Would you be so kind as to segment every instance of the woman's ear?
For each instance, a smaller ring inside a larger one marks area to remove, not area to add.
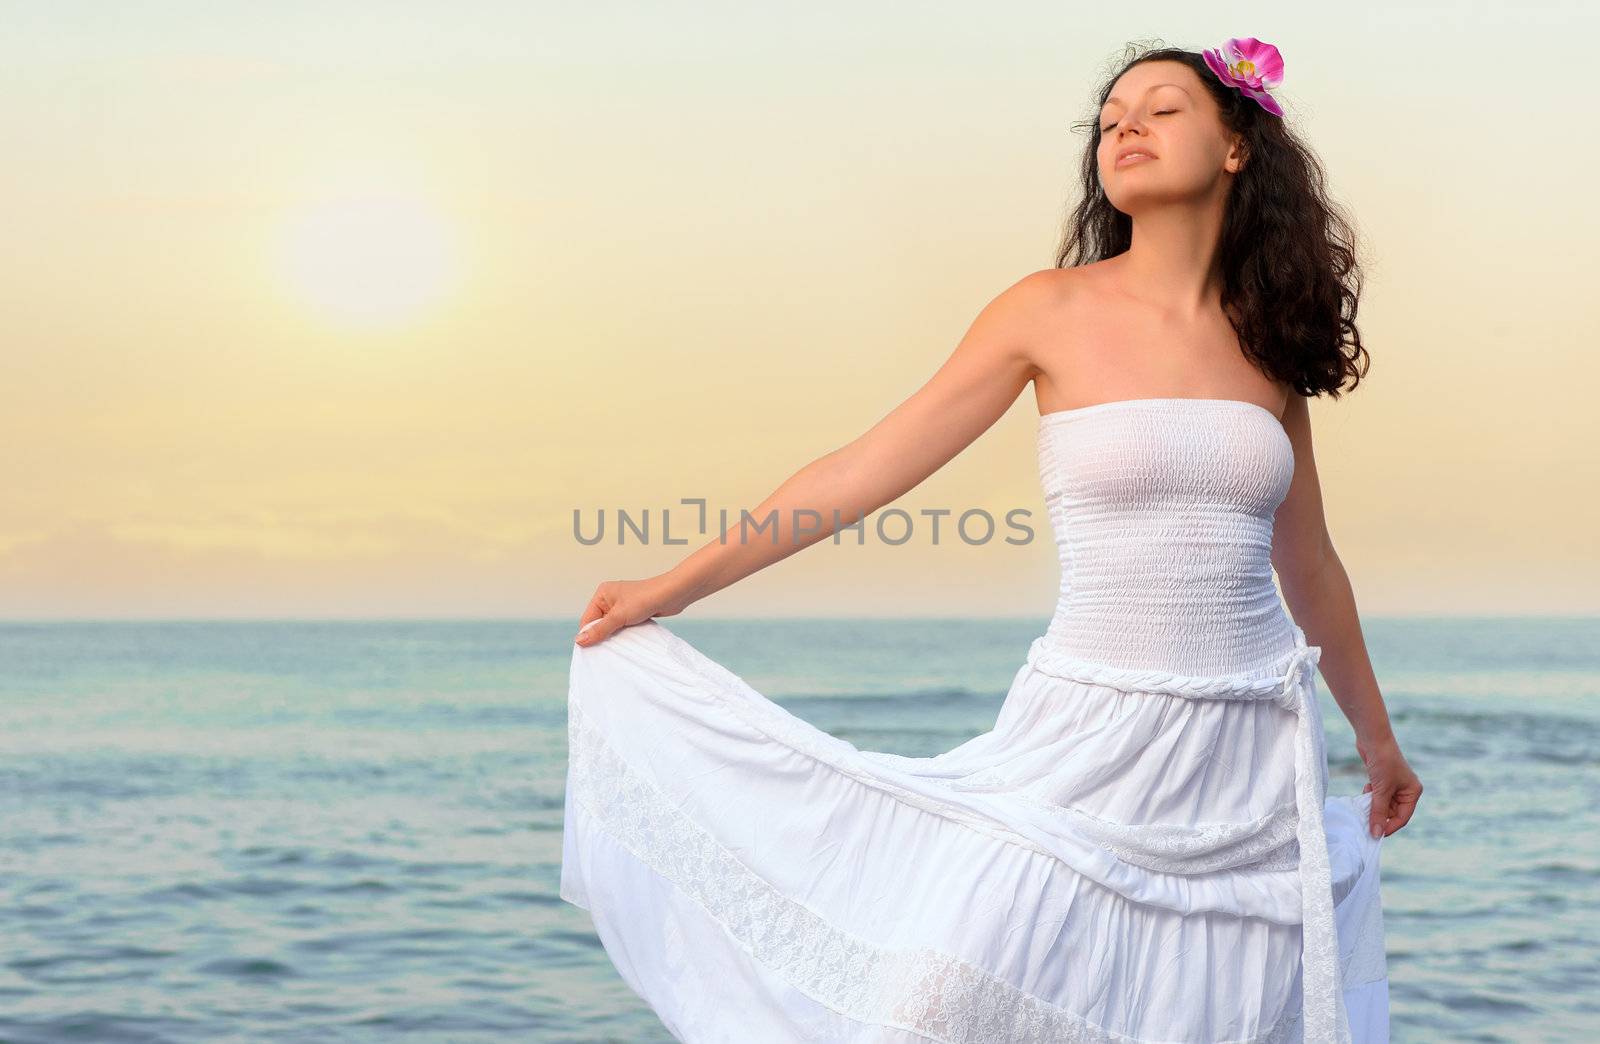
[[[1248,162],[1248,147],[1242,135],[1234,135],[1229,153],[1225,160],[1225,171],[1236,174],[1243,170]]]

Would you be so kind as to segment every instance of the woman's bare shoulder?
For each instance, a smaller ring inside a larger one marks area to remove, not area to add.
[[[1030,274],[1023,282],[1030,282],[1036,289],[1032,296],[1038,304],[1049,311],[1052,322],[1058,327],[1069,311],[1079,320],[1087,320],[1112,287],[1113,273],[1106,267],[1106,262],[1096,262],[1079,266],[1045,269]]]
[[[1045,269],[1031,273],[1013,287],[1023,305],[1017,313],[1026,327],[1026,338],[1030,360],[1037,376],[1060,366],[1064,353],[1068,353],[1075,331],[1092,327],[1104,275],[1092,265]]]
[[[1034,271],[1016,281],[1001,296],[1010,299],[1012,313],[1022,322],[1037,332],[1060,330],[1062,321],[1076,300],[1081,308],[1086,307],[1098,276],[1081,268],[1051,268]]]
[[[1100,276],[1093,265],[1049,268],[1033,272],[1019,281],[1019,285],[1028,284],[1045,296],[1063,296],[1087,291]]]

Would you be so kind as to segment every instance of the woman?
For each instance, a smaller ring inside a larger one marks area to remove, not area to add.
[[[1324,526],[1306,399],[1360,380],[1365,353],[1354,323],[1358,283],[1349,229],[1323,197],[1317,161],[1285,128],[1270,90],[1282,76],[1276,49],[1247,38],[1203,54],[1168,48],[1137,54],[1106,84],[1083,171],[1085,192],[1056,267],[1025,276],[985,307],[952,355],[922,388],[856,441],[800,469],[753,513],[777,512],[778,538],[714,540],[662,576],[601,584],[583,613],[569,689],[570,752],[561,897],[585,908],[623,977],[683,1041],[1385,1041],[1389,999],[1379,891],[1379,841],[1409,822],[1422,788],[1400,751],[1365,651],[1350,584]],[[1040,407],[1039,470],[1063,566],[1061,599],[1047,631],[1032,642],[991,731],[934,758],[860,750],[794,716],[656,622],[872,512],[916,486],[997,421],[1030,381]],[[1314,671],[1319,664],[1350,722],[1370,780],[1361,796],[1331,796]]]

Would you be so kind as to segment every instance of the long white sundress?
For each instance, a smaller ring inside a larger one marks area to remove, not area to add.
[[[1371,794],[1330,797],[1313,647],[1281,603],[1270,572],[1273,520],[1294,472],[1293,448],[1278,419],[1261,405],[1230,399],[1152,398],[1109,402],[1044,415],[1038,433],[1039,472],[1062,567],[1060,602],[1046,631],[1032,641],[990,731],[926,759],[860,749],[790,713],[654,619],[572,652],[561,898],[586,909],[614,966],[678,1039],[690,1042],[1194,1042],[1387,1041],[1390,1007],[1379,885],[1380,840],[1366,830]]]

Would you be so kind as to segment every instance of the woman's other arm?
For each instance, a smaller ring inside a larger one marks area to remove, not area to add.
[[[1410,821],[1423,786],[1402,755],[1365,645],[1351,581],[1333,546],[1326,524],[1313,450],[1307,398],[1291,392],[1283,423],[1292,445],[1296,466],[1289,490],[1275,517],[1271,558],[1292,617],[1307,633],[1309,644],[1322,646],[1319,668],[1355,733],[1357,750],[1370,776],[1366,789],[1374,792],[1369,832],[1390,835]]]
[[[1053,268],[1026,275],[985,305],[950,356],[922,387],[853,441],[805,465],[779,485],[752,513],[749,524],[736,523],[667,572],[643,581],[609,581],[599,586],[582,615],[578,645],[595,644],[621,628],[657,616],[675,615],[687,606],[833,534],[905,494],[947,463],[1001,417],[1035,375],[1035,349],[1058,292]]]

